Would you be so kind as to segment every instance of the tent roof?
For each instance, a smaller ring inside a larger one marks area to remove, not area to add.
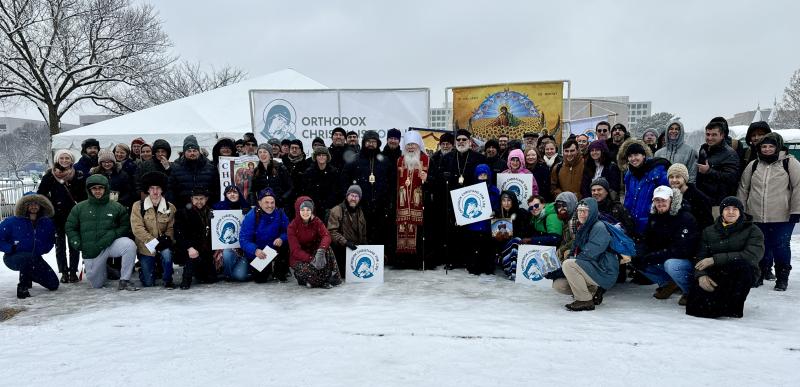
[[[292,69],[285,69],[216,89],[127,114],[53,136],[53,148],[65,148],[80,149],[80,144],[84,139],[92,137],[98,139],[103,148],[119,143],[130,143],[132,139],[141,136],[149,143],[159,138],[165,139],[174,146],[182,143],[183,138],[190,134],[195,134],[201,146],[211,148],[220,133],[245,133],[251,130],[249,90],[258,89],[327,89],[328,87]]]

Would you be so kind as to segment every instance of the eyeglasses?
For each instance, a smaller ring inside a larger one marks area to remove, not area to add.
[[[556,208],[563,208],[567,207],[567,204],[564,202],[559,202],[561,201],[555,203],[555,205]]]
[[[465,138],[456,138],[456,141],[461,142],[465,142],[469,141],[469,139],[464,137]]]
[[[529,206],[528,210],[531,211],[535,209],[536,209],[540,208],[540,204],[539,203],[535,203],[537,204],[534,204],[530,206]]]
[[[607,129],[597,129],[596,132],[601,133],[609,132],[609,130]]]

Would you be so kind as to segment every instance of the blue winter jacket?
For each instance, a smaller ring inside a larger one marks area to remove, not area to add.
[[[246,257],[251,259],[255,257],[256,250],[261,249],[267,246],[277,250],[273,243],[278,237],[283,241],[283,245],[286,246],[288,242],[287,231],[289,221],[282,209],[275,209],[271,214],[267,214],[259,208],[255,208],[244,216],[240,231],[240,245]]]
[[[12,252],[12,247],[16,243],[16,252],[29,252],[40,256],[45,254],[53,248],[55,241],[55,225],[51,218],[45,217],[37,219],[35,226],[31,220],[27,217],[17,216],[13,216],[7,218],[0,223],[0,251],[8,254]]]
[[[624,205],[634,220],[635,224],[635,230],[637,235],[642,235],[646,229],[652,203],[653,191],[659,186],[664,185],[669,186],[667,171],[670,164],[668,160],[661,158],[646,159],[639,168],[635,168],[629,165],[628,170],[625,174],[624,181],[626,189],[624,201]]]

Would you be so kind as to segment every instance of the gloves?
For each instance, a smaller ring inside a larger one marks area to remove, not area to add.
[[[346,247],[352,250],[356,250],[358,246],[356,245],[352,242],[348,241],[345,245]]]
[[[715,289],[717,285],[709,276],[705,275],[706,276],[703,276],[698,279],[699,285],[701,288],[707,292],[713,292]]]
[[[561,278],[566,278],[561,268],[560,268],[556,270],[548,273],[543,276],[547,279],[554,280]]]
[[[789,222],[795,224],[799,223],[800,221],[800,214],[791,214],[789,218]]]
[[[321,249],[318,249],[312,259],[311,264],[312,266],[318,270],[320,270],[324,268],[326,264],[325,254],[325,250]]]
[[[169,249],[173,246],[173,242],[171,238],[167,235],[163,235],[157,238],[158,242],[156,246],[156,251],[159,252]]]

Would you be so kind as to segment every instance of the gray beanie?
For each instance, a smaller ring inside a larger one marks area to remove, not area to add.
[[[598,185],[604,188],[607,192],[611,193],[609,182],[604,177],[600,177],[596,179],[594,179],[591,183],[590,188],[594,186]]]
[[[362,197],[362,191],[361,186],[353,184],[355,185],[351,185],[348,189],[346,195],[347,196],[352,193],[358,194],[359,198]]]
[[[195,136],[193,135],[189,135],[184,139],[183,144],[183,151],[185,152],[190,149],[200,150],[198,149],[200,149],[197,141]]]
[[[272,158],[272,145],[268,143],[262,143],[258,145],[256,152],[259,150],[263,149],[267,151],[270,155]]]
[[[312,212],[314,209],[314,205],[313,201],[309,200],[305,200],[300,204],[299,209],[307,208],[311,210]]]

